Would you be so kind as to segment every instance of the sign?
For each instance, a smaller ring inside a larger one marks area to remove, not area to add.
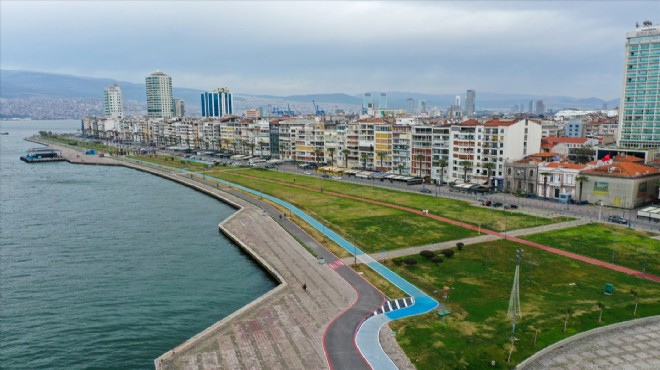
[[[607,195],[609,192],[608,188],[609,184],[606,182],[594,182],[594,185],[593,194],[600,195]]]

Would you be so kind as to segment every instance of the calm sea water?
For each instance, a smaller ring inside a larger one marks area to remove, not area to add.
[[[79,121],[25,121],[21,122],[0,122],[0,132],[10,132],[0,138],[0,367],[8,369],[61,369],[92,368],[137,369],[153,368],[153,359],[211,325],[274,287],[275,283],[235,245],[218,232],[217,224],[232,214],[233,209],[205,195],[159,177],[120,167],[86,166],[64,163],[25,164],[18,157],[35,145],[21,139],[39,131],[72,132],[79,128]]]

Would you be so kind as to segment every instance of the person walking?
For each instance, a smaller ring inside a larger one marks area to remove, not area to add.
[[[303,290],[306,291],[307,290],[307,286],[305,282],[302,286]]]

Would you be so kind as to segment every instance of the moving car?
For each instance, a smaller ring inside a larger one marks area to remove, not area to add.
[[[432,191],[430,189],[426,188],[422,188],[420,191],[420,192],[428,194],[432,193]]]
[[[332,176],[332,179],[339,180],[343,179],[342,178],[341,176]]]
[[[496,203],[492,203],[492,207],[502,207],[503,205],[503,203],[499,202],[494,202]]]
[[[330,176],[329,175],[324,173],[324,174],[321,175],[322,178],[330,178]]]
[[[610,222],[622,224],[627,224],[628,222],[626,219],[620,216],[615,215],[612,215],[608,216],[608,221]]]

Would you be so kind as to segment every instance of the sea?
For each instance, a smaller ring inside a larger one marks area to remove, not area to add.
[[[75,165],[64,162],[28,164],[18,160],[25,151],[38,145],[23,139],[42,131],[75,133],[80,127],[79,120],[57,120],[53,121],[4,121],[0,122],[0,144],[0,369],[151,369],[154,359],[272,289],[277,285],[272,278],[218,230],[218,224],[235,212],[233,208],[204,194],[160,177],[122,167]]]

